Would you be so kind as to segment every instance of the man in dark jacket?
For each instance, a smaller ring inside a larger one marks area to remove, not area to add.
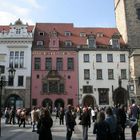
[[[85,107],[84,106],[83,111],[81,119],[81,122],[83,130],[83,140],[88,140],[88,126],[89,128],[91,124],[90,117],[90,113],[87,107]]]
[[[69,105],[67,106],[67,110],[65,114],[65,118],[67,131],[66,136],[66,140],[71,140],[72,134],[72,133],[74,130],[75,123],[75,119],[73,115],[72,114],[72,107],[73,106]]]

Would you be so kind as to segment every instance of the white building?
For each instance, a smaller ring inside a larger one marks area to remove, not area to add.
[[[87,37],[87,45],[85,46],[79,46],[78,56],[79,64],[78,63],[79,71],[79,103],[80,105],[91,106],[101,106],[99,107],[117,104],[127,104],[128,102],[129,95],[128,91],[129,71],[129,52],[127,48],[126,49],[126,45],[122,44],[120,35],[113,30],[111,29],[104,29],[102,33],[102,36],[98,36],[98,32],[97,34],[95,28],[95,33],[93,32],[91,33],[96,34],[93,38],[93,41],[90,42],[89,37]],[[110,36],[106,34],[110,31]],[[113,35],[116,34],[115,36]]]
[[[34,26],[30,26],[27,24],[23,24],[21,20],[19,19],[13,24],[8,25],[10,26],[0,26],[0,60],[1,72],[1,76],[4,76],[6,81],[8,81],[2,93],[2,106],[6,106],[10,107],[12,106],[17,108],[18,107],[25,107],[29,108],[30,106],[30,88],[31,68],[31,50],[33,38],[33,30]],[[14,79],[9,77],[8,76],[8,71],[12,66],[16,71]]]

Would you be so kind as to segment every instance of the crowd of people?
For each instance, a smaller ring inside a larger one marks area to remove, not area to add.
[[[138,131],[138,122],[140,110],[138,105],[137,107],[134,101],[131,106],[128,107],[124,105],[119,105],[114,107],[110,107],[110,106],[102,108],[94,107],[94,108],[86,106],[82,107],[79,106],[75,107],[68,105],[66,108],[62,107],[55,107],[54,111],[56,116],[54,117],[59,120],[59,124],[62,125],[66,125],[66,140],[71,140],[76,125],[81,125],[82,129],[82,134],[83,140],[88,140],[88,130],[91,126],[92,123],[93,127],[93,132],[96,136],[96,140],[125,140],[125,129],[128,124],[131,129],[132,136],[132,140],[136,140],[136,135]],[[23,127],[26,127],[26,123],[31,124],[32,128],[32,132],[37,132],[39,135],[39,140],[48,139],[48,140],[52,140],[52,135],[51,128],[53,125],[52,113],[52,109],[48,108],[43,108],[33,107],[31,111],[27,109],[23,108],[13,109],[15,108],[5,108],[4,114],[5,118],[5,124],[13,124],[17,123],[20,128],[23,124]],[[77,121],[76,117],[77,119],[78,117],[78,123]]]

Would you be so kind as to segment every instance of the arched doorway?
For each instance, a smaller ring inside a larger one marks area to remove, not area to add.
[[[51,107],[52,109],[52,100],[48,98],[47,98],[43,100],[42,105],[43,107],[47,107],[47,108]]]
[[[64,101],[61,99],[57,99],[54,104],[55,107],[60,108],[60,107],[64,107]]]
[[[17,95],[11,95],[6,99],[5,103],[5,107],[7,107],[11,108],[12,107],[17,108],[21,107],[20,108],[24,107],[24,103],[22,99]]]
[[[115,105],[121,105],[122,104],[127,105],[128,98],[129,94],[128,96],[128,91],[125,89],[121,87],[118,87],[118,88],[114,90],[113,95],[114,106]]]
[[[94,107],[95,103],[95,98],[94,100],[93,96],[89,95],[86,95],[83,99],[83,106],[89,106]]]

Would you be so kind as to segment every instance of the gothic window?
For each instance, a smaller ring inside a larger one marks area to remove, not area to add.
[[[102,69],[97,69],[97,80],[101,80],[102,78]]]
[[[45,65],[46,70],[50,71],[52,68],[52,58],[46,58]]]
[[[125,54],[120,54],[120,62],[125,62]]]
[[[64,84],[60,84],[59,87],[59,91],[60,93],[64,93]]]
[[[67,61],[67,70],[74,70],[74,59],[72,58],[68,58]]]
[[[113,62],[113,54],[107,54],[107,62]]]
[[[114,74],[113,69],[108,69],[108,79],[114,79]]]
[[[84,77],[85,81],[86,79],[90,79],[90,70],[88,69],[84,69]]]
[[[96,54],[96,62],[102,62],[102,55],[100,54]]]
[[[89,62],[89,54],[84,54],[84,62]]]
[[[93,93],[93,87],[91,86],[83,86],[83,93]]]
[[[108,105],[109,103],[109,89],[105,88],[100,88],[98,89],[99,95],[99,104],[102,105]]]
[[[56,69],[59,70],[63,70],[63,59],[61,58],[57,58],[56,63]]]
[[[35,58],[34,61],[34,69],[36,70],[40,70],[41,66],[41,59],[39,58]]]

